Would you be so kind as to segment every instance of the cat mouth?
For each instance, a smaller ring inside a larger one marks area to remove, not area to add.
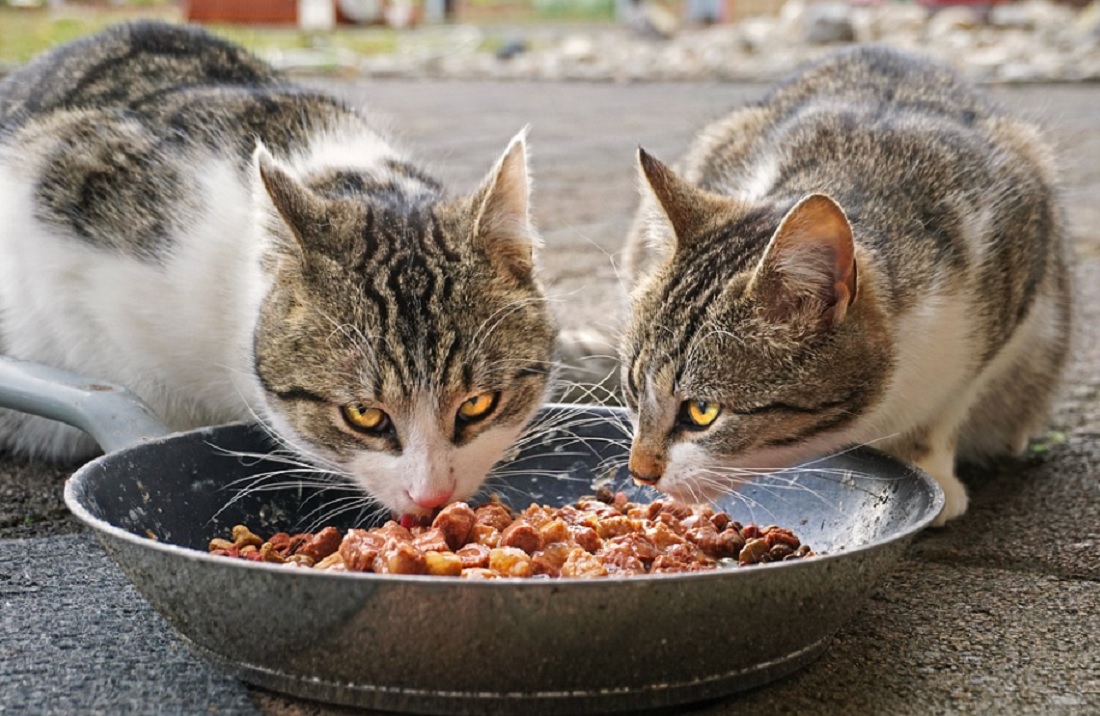
[[[398,515],[398,523],[403,527],[410,530],[414,527],[429,527],[435,516],[442,508],[438,508],[426,514],[422,513],[405,513]]]

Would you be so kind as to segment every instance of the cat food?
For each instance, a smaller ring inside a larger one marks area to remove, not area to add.
[[[232,529],[232,539],[213,539],[208,547],[211,554],[309,568],[345,571],[446,576],[474,579],[509,577],[595,577],[702,571],[727,564],[744,566],[811,556],[815,553],[787,528],[740,523],[707,505],[658,500],[648,504],[631,503],[624,493],[603,492],[558,509],[534,504],[519,513],[495,500],[475,508],[461,502],[445,506],[430,523],[413,525],[391,521],[376,529],[351,529],[342,535],[332,526],[315,533],[278,533],[265,540],[239,524]]]

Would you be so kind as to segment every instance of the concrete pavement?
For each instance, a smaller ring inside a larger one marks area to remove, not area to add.
[[[997,89],[1004,104],[1039,119],[1060,145],[1078,256],[1079,312],[1076,354],[1051,432],[1026,458],[963,472],[973,494],[970,513],[946,528],[921,535],[893,574],[880,584],[857,617],[840,631],[822,658],[794,676],[749,693],[696,707],[690,712],[718,716],[746,713],[807,714],[1100,714],[1100,360],[1100,128],[1096,123],[1100,85],[1054,85]],[[317,82],[380,112],[418,157],[428,157],[440,175],[461,190],[473,188],[517,130],[529,123],[535,186],[535,214],[546,244],[541,260],[565,327],[614,322],[619,304],[614,258],[634,207],[633,151],[639,143],[661,158],[676,159],[697,127],[726,109],[764,91],[764,86],[681,84],[611,85],[512,83]],[[144,603],[83,529],[67,516],[60,498],[65,469],[0,457],[0,713],[347,714],[346,710],[303,702],[241,686],[197,659]]]

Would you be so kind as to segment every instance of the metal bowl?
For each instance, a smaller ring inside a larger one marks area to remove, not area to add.
[[[766,683],[806,665],[826,648],[830,638],[858,609],[915,534],[928,525],[942,507],[942,492],[927,475],[871,449],[859,449],[827,457],[777,475],[764,475],[715,505],[741,521],[790,527],[821,555],[809,559],[689,574],[558,580],[507,579],[476,581],[431,577],[322,572],[208,556],[205,545],[240,522],[261,533],[307,528],[323,495],[306,486],[241,492],[239,486],[285,465],[239,455],[268,452],[266,437],[253,426],[231,425],[130,442],[81,468],[65,486],[69,509],[90,526],[138,589],[199,654],[246,681],[280,692],[340,704],[424,714],[573,714],[631,712],[713,698]],[[620,411],[549,405],[538,422],[557,426],[506,462],[511,478],[490,480],[486,488],[514,506],[567,503],[593,491],[598,479],[643,501],[655,496],[633,486],[621,470],[609,476],[603,466],[623,463],[627,448]],[[0,370],[0,404],[12,405],[3,374]],[[84,427],[95,420],[60,416]]]

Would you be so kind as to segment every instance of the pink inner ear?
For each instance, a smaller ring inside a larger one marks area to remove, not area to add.
[[[843,319],[847,309],[855,300],[857,287],[857,271],[851,227],[841,208],[829,197],[816,193],[804,199],[791,209],[781,223],[768,249],[764,264],[766,270],[776,271],[785,297],[774,297],[776,304],[782,306],[800,305],[810,297],[821,306],[834,323]]]

